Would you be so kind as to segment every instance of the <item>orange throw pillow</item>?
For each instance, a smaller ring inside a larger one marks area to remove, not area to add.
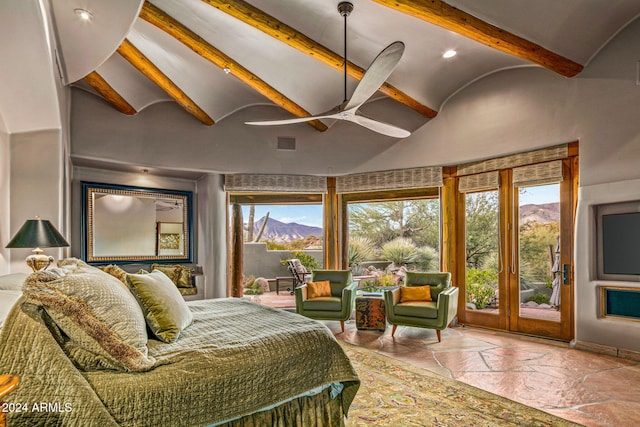
[[[326,281],[310,282],[307,283],[307,298],[312,299],[322,297],[331,297],[331,292],[330,281]]]
[[[406,286],[402,286],[399,288],[400,292],[400,302],[427,301],[432,301],[431,294],[431,289],[429,285],[424,286],[416,286],[410,287]]]

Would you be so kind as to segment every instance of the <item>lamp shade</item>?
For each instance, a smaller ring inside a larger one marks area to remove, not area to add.
[[[59,247],[68,247],[69,243],[65,239],[49,221],[37,218],[35,219],[26,221],[13,238],[7,245],[6,248],[26,248]]]

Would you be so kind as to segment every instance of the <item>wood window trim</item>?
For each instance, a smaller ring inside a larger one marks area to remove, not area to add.
[[[254,204],[258,205],[289,204],[323,204],[323,194],[283,193],[229,193],[229,203],[234,204],[249,205]]]

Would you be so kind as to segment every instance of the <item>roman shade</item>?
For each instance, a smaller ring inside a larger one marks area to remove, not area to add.
[[[558,159],[557,161],[542,163],[520,167],[513,169],[513,182],[514,186],[519,187],[538,185],[555,184],[561,182],[563,178],[562,161]]]
[[[327,189],[327,182],[326,177],[306,175],[291,175],[247,174],[235,174],[233,175],[225,175],[224,190],[230,192],[289,192],[312,193],[326,193]]]
[[[482,161],[463,164],[457,167],[457,172],[458,176],[475,174],[492,171],[511,168],[562,159],[568,157],[568,144],[556,146],[528,152],[515,154]]]
[[[345,175],[336,177],[336,193],[347,193],[373,191],[403,189],[435,187],[442,187],[443,183],[442,172],[442,167],[421,167],[415,168],[402,169],[365,173]]]
[[[459,190],[461,193],[480,192],[478,191],[498,190],[500,181],[498,171],[493,171],[491,172],[481,173],[472,175],[462,176],[459,181]]]

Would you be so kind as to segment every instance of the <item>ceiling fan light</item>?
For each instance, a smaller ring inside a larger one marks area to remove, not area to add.
[[[450,58],[454,57],[457,53],[458,52],[452,49],[450,50],[446,50],[448,51],[444,52],[442,56],[447,59]]]
[[[93,15],[88,11],[84,9],[78,8],[77,8],[73,11],[84,21],[90,21],[93,19]]]

